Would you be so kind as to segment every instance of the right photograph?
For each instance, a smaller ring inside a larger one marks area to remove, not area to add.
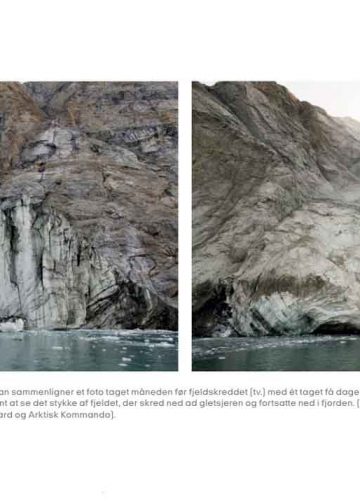
[[[360,82],[235,82],[193,82],[193,371],[360,371]]]

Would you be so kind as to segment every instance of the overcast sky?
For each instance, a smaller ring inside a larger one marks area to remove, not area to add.
[[[278,83],[285,86],[299,99],[303,101],[307,101],[324,109],[331,115],[337,117],[351,117],[360,121],[360,82],[288,82],[278,81]],[[210,82],[203,82],[208,85],[213,85],[216,81]]]

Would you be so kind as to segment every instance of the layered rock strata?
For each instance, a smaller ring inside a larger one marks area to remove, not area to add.
[[[0,322],[22,319],[26,328],[60,329],[86,327],[117,328],[153,328],[176,329],[177,325],[177,87],[175,83],[0,83]]]
[[[195,336],[226,335],[252,336],[282,334],[360,332],[360,124],[353,119],[333,118],[320,108],[299,100],[284,87],[270,82],[223,82],[211,87],[196,83],[193,87],[193,299]]]

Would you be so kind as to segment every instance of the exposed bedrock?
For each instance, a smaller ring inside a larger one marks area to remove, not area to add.
[[[33,204],[28,200],[18,200],[10,207],[2,208],[0,215],[0,273],[2,280],[2,287],[0,293],[0,319],[4,321],[15,318],[24,320],[26,328],[46,328],[109,327],[144,327],[159,325],[162,317],[163,324],[176,323],[176,316],[171,322],[169,314],[165,314],[167,308],[149,290],[140,287],[130,280],[122,279],[105,258],[100,255],[84,238],[80,240],[65,217],[51,210],[46,209],[40,204]]]
[[[177,329],[177,254],[176,85],[171,83],[150,83],[151,93],[146,94],[147,83],[39,83],[24,85],[4,83],[0,85],[0,188],[0,328],[23,323],[26,328],[76,328],[80,327]],[[125,129],[129,131],[155,121],[158,133],[153,133],[151,155],[146,152],[149,136],[137,139],[136,148],[114,132]],[[160,98],[153,96],[158,86]],[[169,136],[170,123],[174,129]]]
[[[194,334],[198,336],[225,335],[253,336],[284,334],[360,332],[360,124],[351,119],[339,119],[328,116],[324,110],[298,100],[285,88],[274,83],[232,83],[218,83],[210,88],[200,84],[194,84],[193,147],[193,288]]]

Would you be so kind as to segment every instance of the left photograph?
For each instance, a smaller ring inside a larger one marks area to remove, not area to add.
[[[177,178],[178,137],[178,87],[176,82],[0,82],[0,371],[176,371],[178,366],[177,336],[178,248]]]

